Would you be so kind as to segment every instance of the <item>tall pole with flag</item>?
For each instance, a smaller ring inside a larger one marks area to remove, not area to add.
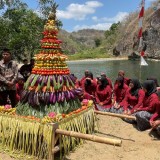
[[[138,16],[139,20],[139,33],[138,31],[139,44],[140,58],[140,81],[141,79],[141,66],[148,66],[148,65],[144,58],[146,47],[146,43],[144,46],[143,43],[143,39],[142,35],[143,29],[143,22],[144,14],[145,0],[142,0],[141,3],[140,9],[141,7],[139,14],[139,18]]]

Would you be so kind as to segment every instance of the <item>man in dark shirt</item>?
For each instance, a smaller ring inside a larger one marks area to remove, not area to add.
[[[30,68],[29,68],[27,59],[24,59],[23,62],[24,65],[22,65],[19,71],[22,76],[23,76],[25,82],[27,80],[30,74]]]
[[[2,105],[8,104],[7,103],[7,101],[8,95],[11,102],[12,107],[15,107],[16,103],[16,83],[18,72],[18,65],[15,61],[11,60],[11,51],[10,53],[9,49],[4,49],[2,55],[2,60],[0,62],[0,95],[2,99],[1,104]]]
[[[28,67],[30,74],[34,66],[35,61],[36,60],[32,59],[30,60],[30,64],[28,64]]]

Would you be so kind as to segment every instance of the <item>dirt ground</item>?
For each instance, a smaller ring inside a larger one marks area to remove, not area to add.
[[[86,141],[86,143],[77,148],[75,151],[70,153],[65,159],[66,160],[136,160],[134,159],[141,160],[160,160],[160,140],[154,131],[151,135],[148,131],[140,132],[131,124],[129,124],[125,122],[118,118],[105,116],[99,116],[101,115],[98,116],[99,120],[99,127],[100,125],[99,132],[95,134],[99,136],[113,138],[122,140],[122,146],[120,147],[98,143]],[[3,154],[0,153],[0,160],[13,160],[9,155]]]

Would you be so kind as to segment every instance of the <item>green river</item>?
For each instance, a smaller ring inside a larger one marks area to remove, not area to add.
[[[157,78],[160,84],[160,61],[147,61],[148,65],[149,66],[141,66],[140,68],[140,63],[139,61],[121,60],[101,60],[95,61],[89,60],[87,61],[73,61],[67,62],[71,72],[72,73],[79,78],[80,78],[84,75],[84,71],[87,70],[91,71],[93,73],[94,77],[96,77],[102,73],[100,72],[103,72],[114,82],[117,76],[118,70],[124,70],[126,74],[126,77],[133,78],[138,78],[142,83],[147,77],[152,76],[157,77]]]

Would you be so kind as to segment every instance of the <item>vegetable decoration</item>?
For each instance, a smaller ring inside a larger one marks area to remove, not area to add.
[[[55,13],[51,13],[48,18],[46,24],[44,25],[43,38],[40,42],[41,44],[41,48],[35,56],[35,65],[33,69],[32,68],[32,73],[29,77],[24,86],[24,90],[21,96],[21,100],[17,107],[17,113],[24,115],[33,115],[38,117],[42,117],[46,115],[51,112],[62,113],[68,113],[73,111],[81,107],[80,101],[79,101],[78,97],[83,91],[79,88],[75,88],[75,79],[70,73],[70,71],[66,63],[67,56],[63,54],[60,45],[62,42],[57,38],[58,30],[55,23],[56,21]]]
[[[60,45],[62,42],[57,38],[58,30],[56,26],[56,18],[55,13],[51,13],[44,27],[43,33],[44,37],[41,41],[41,48],[35,56],[35,65],[31,73],[24,86],[24,91],[22,92],[20,101],[14,109],[10,105],[0,106],[0,126],[1,130],[0,139],[0,150],[3,146],[2,150],[7,152],[8,151],[18,159],[51,159],[51,154],[53,157],[53,152],[54,142],[60,146],[60,159],[62,159],[62,153],[66,154],[77,145],[83,143],[83,139],[77,139],[73,137],[61,136],[57,134],[53,142],[53,137],[57,124],[58,124],[59,129],[63,130],[80,132],[84,134],[89,133],[93,133],[95,124],[95,116],[94,112],[93,101],[83,100],[81,104],[78,97],[82,95],[82,88],[75,88],[75,77],[72,76],[66,62],[67,57],[62,53]],[[56,7],[56,5],[52,7]]]

